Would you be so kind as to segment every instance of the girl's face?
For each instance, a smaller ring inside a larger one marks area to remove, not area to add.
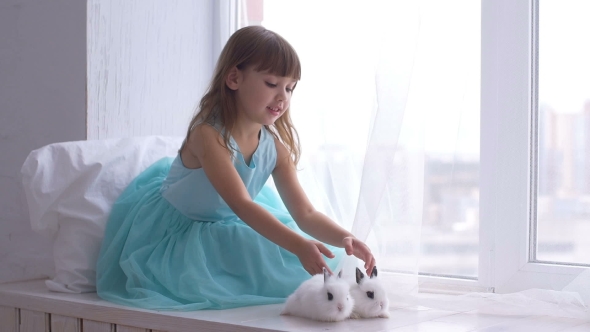
[[[235,83],[234,88],[228,84],[231,89],[235,91],[238,116],[261,125],[271,125],[290,107],[290,100],[297,81],[292,78],[277,76],[264,71],[258,72],[251,67],[243,70],[238,70]]]

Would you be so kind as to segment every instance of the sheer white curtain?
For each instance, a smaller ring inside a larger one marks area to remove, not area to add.
[[[424,140],[424,115],[421,107],[414,107],[415,112],[406,112],[409,106],[412,82],[418,47],[420,20],[417,7],[412,4],[397,4],[389,1],[358,4],[320,1],[290,4],[276,2],[289,16],[265,13],[264,25],[282,35],[294,45],[302,60],[303,72],[292,102],[293,118],[300,134],[303,151],[300,178],[316,205],[359,237],[370,242],[379,255],[387,255],[387,259],[379,259],[379,268],[417,272],[418,248],[422,216]],[[395,243],[398,249],[386,248],[389,243]]]
[[[465,89],[454,90],[454,96],[423,95],[430,82],[464,81],[470,70],[456,73],[456,77],[440,78],[429,75],[429,68],[440,61],[427,55],[435,50],[423,40],[431,38],[428,23],[424,21],[424,15],[436,15],[436,8],[429,10],[418,2],[373,1],[364,3],[331,1],[287,3],[266,1],[264,25],[286,37],[297,49],[303,64],[303,76],[292,101],[293,118],[300,133],[303,149],[300,177],[315,204],[362,239],[367,241],[376,253],[381,271],[396,271],[414,274],[418,272],[423,209],[425,149],[428,143],[427,129],[440,119],[441,104],[452,103],[461,106]],[[449,124],[456,133],[459,122]],[[451,119],[460,117],[447,113]],[[456,113],[461,111],[461,107],[456,107]],[[463,59],[453,59],[460,63]]]
[[[479,81],[479,71],[471,70],[473,54],[455,52],[448,56],[450,50],[460,48],[456,44],[471,39],[473,32],[444,16],[445,12],[469,3],[465,1],[307,1],[288,2],[265,0],[264,26],[284,36],[296,49],[302,61],[303,72],[292,102],[292,116],[301,137],[303,153],[299,176],[308,194],[316,206],[370,245],[376,256],[381,278],[386,284],[393,305],[412,304],[459,311],[479,310],[483,312],[510,314],[531,314],[588,317],[588,311],[582,299],[587,295],[588,286],[583,286],[589,276],[583,275],[565,289],[576,292],[533,290],[512,294],[471,293],[459,296],[439,295],[420,293],[418,277],[424,226],[425,162],[428,153],[443,150],[452,157],[478,154],[479,135],[465,125],[466,109],[479,106],[479,85],[470,84]],[[434,41],[433,34],[439,24],[453,25],[452,35]],[[358,263],[354,258],[343,262],[344,274],[352,278],[353,269]],[[445,69],[434,75],[433,67]],[[455,89],[447,89],[445,85],[454,85]]]

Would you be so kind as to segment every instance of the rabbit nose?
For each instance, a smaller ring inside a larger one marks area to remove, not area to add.
[[[379,304],[382,309],[383,307],[383,302],[380,302]]]
[[[342,311],[343,309],[343,305],[341,304],[340,303],[337,307],[339,311]]]

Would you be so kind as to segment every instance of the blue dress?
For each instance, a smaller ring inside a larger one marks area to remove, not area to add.
[[[310,276],[303,268],[297,257],[259,234],[237,217],[215,190],[201,169],[186,169],[179,155],[174,158],[164,158],[156,162],[134,179],[114,204],[107,225],[97,264],[97,293],[103,299],[120,304],[156,310],[183,310],[222,309],[253,305],[280,303]],[[265,185],[276,164],[276,150],[273,135],[263,128],[260,135],[259,144],[248,166],[239,150],[234,156],[234,165],[252,198],[288,227],[308,238],[298,227],[273,189]],[[342,249],[328,246],[337,257],[333,259],[326,259],[331,269],[335,269],[344,253]],[[230,143],[238,150],[238,146],[232,138]]]

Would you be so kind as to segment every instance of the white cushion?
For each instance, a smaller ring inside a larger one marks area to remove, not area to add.
[[[139,174],[154,162],[165,156],[175,156],[182,142],[182,137],[151,136],[147,137],[68,142],[51,144],[31,152],[21,168],[22,180],[26,196],[31,225],[33,230],[54,239],[53,253],[55,264],[55,277],[46,282],[47,287],[54,291],[76,293],[95,291],[96,263],[105,227],[112,205],[129,183]]]

